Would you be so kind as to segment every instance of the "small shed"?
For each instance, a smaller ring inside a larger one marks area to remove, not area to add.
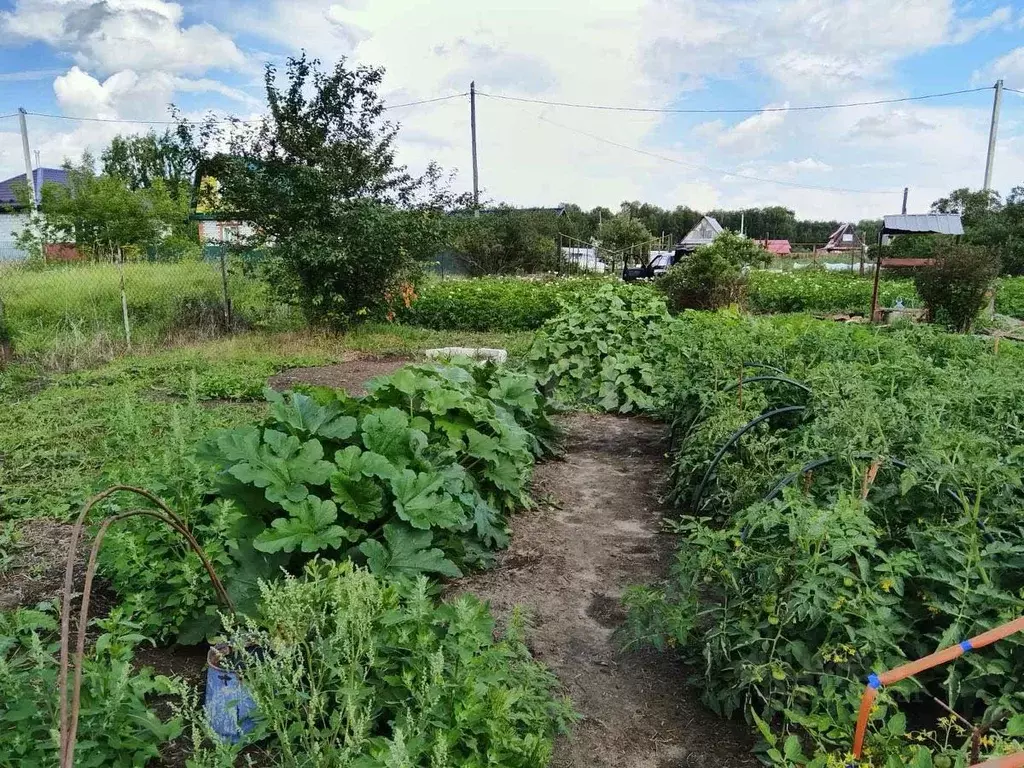
[[[705,215],[675,247],[676,257],[690,253],[702,246],[710,244],[723,232],[723,228],[713,216]]]
[[[883,244],[896,235],[935,234],[959,236],[964,234],[961,216],[957,214],[915,214],[885,215],[879,237]],[[918,267],[932,263],[932,259],[924,258],[883,258],[880,248],[876,264],[872,299],[871,316],[873,321],[879,319],[881,311],[878,306],[878,287],[881,268],[890,267]]]
[[[860,251],[863,246],[863,242],[856,231],[855,225],[851,222],[847,222],[839,226],[830,236],[828,241],[823,250],[829,252]]]

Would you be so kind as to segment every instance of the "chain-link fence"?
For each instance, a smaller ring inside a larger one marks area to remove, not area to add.
[[[244,329],[287,330],[302,324],[293,310],[277,301],[270,285],[258,275],[260,271],[225,249],[206,254],[206,258],[171,262],[149,260],[144,256],[138,260],[86,261],[75,258],[75,254],[49,254],[46,263],[40,259],[0,260],[0,334],[6,332],[15,356],[38,360],[53,368],[68,369],[111,358],[118,354],[204,339]]]

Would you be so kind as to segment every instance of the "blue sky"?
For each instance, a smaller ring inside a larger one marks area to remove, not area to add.
[[[1009,87],[1024,90],[1024,3],[986,0],[564,0],[557,4],[534,2],[359,0],[216,0],[176,3],[159,0],[0,0],[0,116],[22,107],[32,112],[116,120],[164,120],[170,101],[194,116],[209,110],[252,117],[262,113],[262,68],[304,48],[329,63],[341,55],[387,68],[385,95],[392,104],[461,93],[474,78],[481,93],[577,103],[685,109],[745,109],[880,100],[989,86],[1001,76]],[[481,96],[478,105],[481,183],[489,199],[524,205],[545,205],[567,200],[615,208],[625,198],[701,208],[785,204],[804,217],[857,218],[894,212],[907,185],[913,210],[926,210],[932,200],[958,186],[979,187],[982,179],[992,96],[991,89],[953,97],[816,112],[774,111],[743,114],[682,114],[599,111],[514,102]],[[400,157],[416,169],[433,160],[455,172],[458,188],[470,186],[468,105],[465,97],[392,112],[401,122]],[[32,145],[47,166],[101,148],[117,133],[146,129],[132,122],[89,122],[29,116]],[[1005,95],[994,184],[1003,194],[1024,181],[1024,95]],[[0,178],[23,170],[17,121],[0,118]]]

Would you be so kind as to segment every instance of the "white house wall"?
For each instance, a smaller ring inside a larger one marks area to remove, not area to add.
[[[29,213],[0,213],[0,261],[19,260],[26,258],[26,254],[15,246],[15,237],[29,224]]]

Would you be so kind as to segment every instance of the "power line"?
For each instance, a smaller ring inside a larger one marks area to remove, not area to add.
[[[12,113],[14,114],[4,115],[0,115],[0,119],[5,119],[17,117],[17,113]]]
[[[552,101],[492,94],[477,91],[478,95],[490,98],[525,103],[595,110],[649,113],[700,114],[739,114],[773,112],[788,112],[836,109],[910,102],[979,92],[992,89],[992,85],[977,88],[889,99],[832,104],[795,106],[746,108],[659,108],[616,106]]]
[[[689,163],[598,136],[594,134],[557,123],[542,116],[535,116],[540,120],[565,130],[585,136],[597,141],[685,167],[742,179],[791,187],[810,190],[856,194],[885,195],[894,194],[900,190],[874,190],[852,189],[803,184],[789,181],[759,177],[698,164]]]
[[[1020,90],[1012,88],[1006,87],[1005,88],[1005,85],[1003,90],[1012,92],[1024,95],[1024,90]]]
[[[178,121],[168,120],[148,120],[121,118],[104,118],[64,115],[27,111],[26,114],[38,117],[73,121],[107,123],[120,123],[154,125],[177,125]],[[467,96],[468,92],[385,106],[384,111],[450,100]],[[265,118],[256,118],[248,120],[217,120],[211,121],[212,124],[259,123]],[[8,116],[14,118],[17,114]]]

